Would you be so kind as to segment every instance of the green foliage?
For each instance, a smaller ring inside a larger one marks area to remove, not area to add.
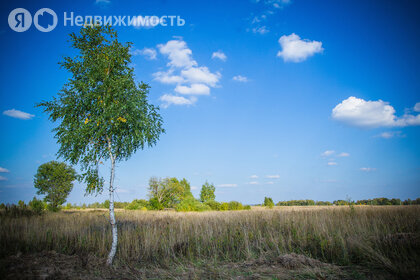
[[[177,203],[176,209],[177,211],[181,211],[185,212],[190,211],[197,211],[199,212],[212,210],[210,206],[206,204],[202,203],[196,199],[192,197],[190,197],[185,199],[178,204]]]
[[[147,209],[154,210],[163,210],[164,208],[164,207],[159,201],[156,197],[149,199],[149,208]]]
[[[57,211],[59,206],[65,203],[67,197],[71,191],[73,187],[73,181],[77,179],[77,175],[74,169],[70,166],[62,162],[52,161],[39,166],[39,167],[35,176],[34,177],[34,186],[38,189],[37,194],[40,195],[45,195],[44,200],[49,203],[49,210]]]
[[[221,203],[218,202],[214,200],[210,200],[203,203],[207,205],[212,209],[210,210],[214,210],[218,211],[221,210]]]
[[[232,201],[228,203],[228,210],[243,210],[244,208],[242,204],[242,203],[236,201]]]
[[[52,204],[47,204],[46,207],[47,210],[53,212],[57,212],[61,209],[60,208],[59,206],[54,207]]]
[[[156,177],[152,177],[149,181],[149,192],[150,202],[154,201],[154,206],[161,208],[172,208],[185,199],[193,197],[190,190],[190,185],[186,179],[181,180],[181,182],[176,178],[172,177],[172,178],[157,179]],[[153,209],[158,209],[157,207]]]
[[[327,206],[332,205],[337,205],[341,206],[348,205],[413,205],[420,205],[420,197],[415,200],[408,199],[403,201],[401,199],[391,198],[393,199],[383,198],[375,198],[373,199],[359,200],[355,202],[348,199],[344,200],[336,200],[332,202],[327,201],[323,201],[303,200],[299,200],[281,201],[276,204],[279,206],[304,206],[319,205],[319,206],[323,205]]]
[[[251,206],[249,205],[245,205],[243,209],[244,210],[251,210]]]
[[[143,199],[135,199],[125,207],[125,209],[130,210],[138,210],[149,207],[149,202]]]
[[[0,207],[1,210],[6,208],[6,206],[3,202],[2,204],[1,202]]]
[[[408,199],[404,201],[401,201],[401,199],[391,198],[393,199],[383,198],[373,198],[375,199],[360,200],[356,201],[356,204],[359,205],[403,205],[420,204],[420,198],[418,198],[415,200]]]
[[[114,201],[114,207],[118,209],[125,209],[129,204],[130,203],[126,202]]]
[[[209,184],[206,180],[205,184],[202,185],[202,188],[200,194],[200,198],[201,202],[212,201],[210,200],[215,200],[215,188],[213,184]]]
[[[81,29],[79,34],[71,33],[70,40],[77,53],[74,57],[65,57],[60,64],[63,68],[70,72],[71,77],[57,96],[51,101],[40,102],[37,106],[42,106],[53,122],[60,121],[59,125],[53,130],[59,146],[58,155],[73,164],[81,164],[82,171],[81,177],[87,185],[86,190],[88,194],[102,192],[104,181],[99,175],[98,169],[103,160],[119,161],[126,160],[139,149],[156,144],[160,134],[164,132],[161,118],[156,107],[148,103],[147,98],[149,87],[146,83],[136,83],[134,79],[134,70],[131,66],[130,42],[123,44],[118,40],[117,33],[109,26],[88,26]]]
[[[184,191],[183,195],[183,199],[191,197],[193,197],[192,193],[191,192],[191,187],[189,182],[184,178],[179,182],[182,187],[183,187]]]
[[[24,201],[20,200],[18,202],[18,207],[22,209],[25,209],[26,207],[26,205]]]
[[[44,204],[42,200],[38,200],[35,196],[28,204],[32,211],[33,211],[37,214],[41,214],[43,211],[45,207],[44,208]]]
[[[220,205],[220,211],[225,211],[229,210],[229,203],[226,202],[222,202]]]
[[[331,202],[327,201],[318,201],[314,204],[318,206],[331,206],[332,204]]]
[[[268,197],[266,197],[265,196],[263,205],[269,208],[273,208],[274,207],[274,203],[272,198]]]
[[[315,201],[313,200],[292,200],[288,201],[281,201],[277,203],[277,206],[308,206],[315,205]]]

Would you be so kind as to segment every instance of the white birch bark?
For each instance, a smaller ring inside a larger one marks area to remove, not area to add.
[[[116,221],[114,209],[114,188],[113,183],[114,185],[115,167],[115,158],[112,154],[111,149],[111,144],[109,139],[108,138],[108,143],[111,162],[111,172],[109,186],[109,210],[110,222],[112,229],[112,245],[107,260],[107,265],[112,265],[113,261],[114,258],[116,253],[118,240],[118,234]]]

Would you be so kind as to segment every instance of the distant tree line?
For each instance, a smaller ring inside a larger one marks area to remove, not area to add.
[[[252,208],[248,205],[244,205],[238,201],[222,202],[216,201],[215,190],[215,185],[206,182],[202,185],[199,199],[195,198],[191,192],[191,187],[189,182],[184,178],[180,180],[174,177],[169,177],[161,179],[154,177],[149,179],[148,192],[148,199],[135,199],[130,202],[114,202],[114,207],[118,209],[135,210],[162,210],[191,211],[205,211],[214,210],[218,211],[235,210],[248,210]],[[77,179],[77,175],[73,168],[63,163],[53,161],[48,163],[41,165],[37,173],[34,178],[34,184],[37,189],[37,194],[45,194],[44,200],[40,200],[35,197],[26,205],[24,201],[20,200],[17,205],[0,203],[0,208],[13,215],[23,215],[41,214],[44,210],[57,211],[61,209],[96,209],[100,208],[109,209],[111,201],[107,200],[101,203],[97,202],[89,204],[75,204],[67,203],[64,207],[63,204],[73,187],[73,181]],[[332,202],[326,201],[317,201],[309,199],[299,200],[279,201],[276,205],[271,197],[265,197],[261,205],[272,209],[275,205],[280,206],[318,206],[341,205],[420,205],[420,198],[413,200],[409,199],[403,200],[394,198],[390,199],[386,198],[379,198],[360,200],[354,201],[348,198],[345,200],[336,200]]]
[[[326,206],[334,204],[328,201],[316,201],[308,199],[305,200],[296,200],[284,201],[280,201],[275,205],[280,206],[316,206],[314,205],[322,206]]]
[[[316,205],[320,206],[327,205],[420,205],[420,198],[414,199],[416,200],[407,199],[403,201],[401,199],[391,198],[393,199],[383,198],[372,198],[374,199],[360,200],[355,201],[349,200],[336,200],[332,202],[326,201],[317,201],[306,199],[308,200],[300,200],[280,201],[275,205],[279,206],[312,206]]]
[[[153,177],[149,180],[148,193],[148,200],[144,199],[135,199],[131,202],[114,202],[114,207],[118,209],[135,210],[162,210],[191,211],[205,211],[214,210],[218,211],[235,210],[251,210],[250,205],[244,205],[238,201],[222,202],[216,201],[215,190],[215,185],[205,182],[202,186],[199,199],[196,199],[191,192],[191,187],[189,182],[184,178],[180,180],[174,177],[169,177],[161,179]],[[42,172],[39,171],[35,177],[35,186],[39,189],[38,185],[41,177],[46,186],[43,194],[47,194],[43,200],[39,200],[35,197],[26,205],[23,201],[19,201],[18,205],[10,205],[0,204],[0,209],[21,211],[32,210],[37,213],[41,213],[45,210],[57,211],[61,209],[93,209],[101,208],[108,209],[110,204],[109,199],[101,203],[97,202],[89,204],[84,203],[79,205],[68,203],[62,206],[73,184],[68,183],[75,179],[73,172],[71,178],[63,181],[69,186],[63,191],[57,192],[56,188],[52,187],[52,183],[48,179],[51,173],[57,169],[58,163],[55,162],[51,165],[43,165]],[[60,199],[50,199],[58,197]],[[43,171],[45,168],[47,172]]]

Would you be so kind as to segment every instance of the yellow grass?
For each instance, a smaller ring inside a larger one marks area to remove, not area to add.
[[[271,258],[287,253],[298,253],[326,262],[342,265],[361,265],[371,268],[385,269],[398,275],[409,276],[418,275],[419,252],[420,206],[358,206],[354,207],[314,206],[293,206],[268,209],[256,207],[249,211],[199,212],[130,211],[122,210],[117,212],[119,239],[117,261],[140,264],[166,264],[176,262],[204,260],[231,261]],[[105,257],[110,247],[111,239],[107,211],[65,211],[37,216],[15,218],[0,216],[0,252],[2,257],[19,252],[36,252],[46,250],[53,250],[67,254],[93,253],[100,257]]]

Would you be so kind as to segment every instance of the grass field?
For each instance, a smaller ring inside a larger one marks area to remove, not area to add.
[[[0,216],[0,239],[1,275],[9,279],[24,278],[34,274],[50,276],[54,278],[96,279],[139,279],[143,278],[204,279],[288,279],[292,278],[313,279],[415,279],[420,277],[420,206],[326,206],[296,207],[255,208],[249,211],[197,212],[118,211],[119,241],[115,269],[108,269],[103,264],[111,243],[110,229],[106,211],[65,211],[37,216],[10,217],[5,215]],[[50,267],[39,267],[42,259]]]

